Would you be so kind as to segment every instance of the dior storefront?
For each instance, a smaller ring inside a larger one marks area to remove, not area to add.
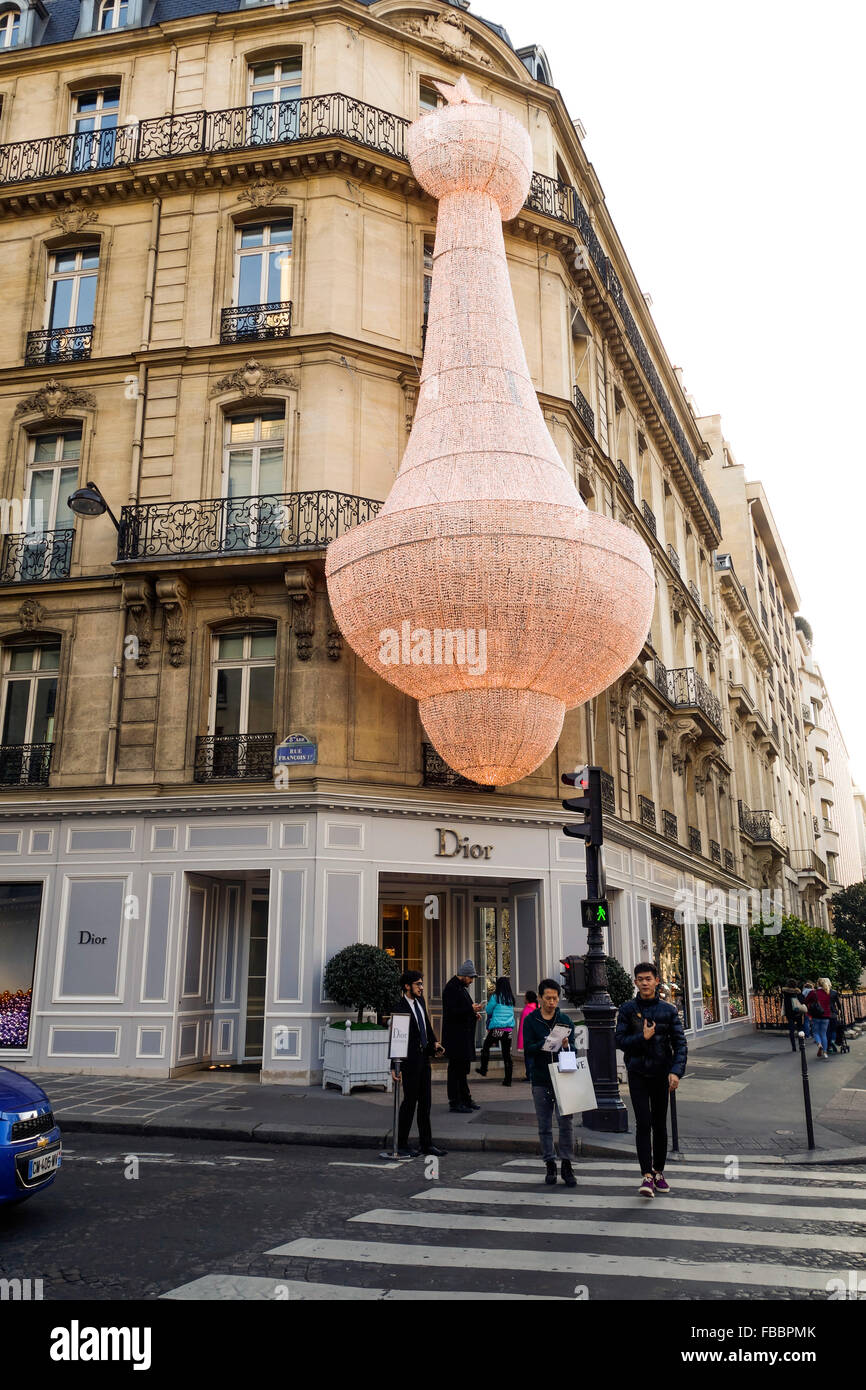
[[[509,974],[517,994],[535,986],[544,973],[558,978],[560,956],[586,950],[579,905],[584,892],[583,845],[562,835],[561,816],[467,806],[343,794],[302,805],[234,799],[204,813],[184,797],[153,809],[121,803],[92,803],[0,822],[0,1063],[19,1069],[163,1077],[223,1063],[260,1068],[262,1081],[304,1084],[320,1077],[324,1021],[344,1014],[322,996],[323,966],[338,949],[357,941],[382,944],[401,966],[423,968],[432,1015],[440,1014],[442,986],[467,954],[477,962],[479,999],[499,974]],[[683,875],[615,842],[606,848],[612,936],[609,949],[627,968],[647,953],[658,955],[696,1041],[733,1027],[748,995],[748,957],[729,928],[677,926],[672,913]]]

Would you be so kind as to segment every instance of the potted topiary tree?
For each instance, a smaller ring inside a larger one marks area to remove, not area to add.
[[[355,944],[342,949],[327,962],[324,975],[325,996],[340,1006],[357,1012],[357,1020],[329,1021],[325,1029],[324,1050],[323,1089],[329,1084],[339,1085],[345,1096],[357,1085],[383,1085],[389,1094],[392,1088],[389,1051],[389,1029],[378,1021],[382,1014],[390,1013],[400,996],[398,965],[384,949],[371,945]],[[378,1022],[363,1022],[364,1010],[375,1010]]]

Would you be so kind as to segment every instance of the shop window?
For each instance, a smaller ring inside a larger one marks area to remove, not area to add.
[[[0,884],[0,1051],[27,1048],[29,1041],[32,997],[42,890],[41,884],[23,883]]]
[[[676,922],[671,911],[653,906],[651,910],[653,920],[651,925],[653,957],[659,971],[659,981],[668,993],[669,1001],[675,1005],[686,1028],[690,1026],[688,991],[687,985],[684,925]]]
[[[379,944],[396,963],[401,973],[408,970],[423,972],[422,956],[423,926],[423,904],[384,903],[380,905]]]
[[[705,1025],[714,1024],[720,1022],[716,968],[713,944],[713,929],[710,924],[705,923],[698,926],[699,963],[701,978],[703,1021]]]
[[[737,925],[725,925],[724,930],[726,968],[729,997],[729,1014],[731,1020],[748,1017],[748,1001],[746,995],[743,964],[741,931]]]

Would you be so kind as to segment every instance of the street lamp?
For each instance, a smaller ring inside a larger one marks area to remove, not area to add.
[[[109,505],[96,484],[89,480],[84,487],[78,489],[68,497],[67,504],[75,514],[84,517],[93,517],[101,515],[107,512],[118,533],[120,526]]]

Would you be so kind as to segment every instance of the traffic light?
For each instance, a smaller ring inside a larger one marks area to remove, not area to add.
[[[562,967],[561,974],[563,981],[563,993],[568,1001],[575,1005],[581,1004],[586,994],[585,963],[582,956],[570,955],[560,961]]]
[[[587,765],[573,773],[562,773],[562,783],[573,787],[582,794],[561,802],[564,810],[584,815],[583,823],[563,826],[565,834],[570,837],[583,839],[588,846],[600,847],[603,843],[603,818],[600,768]]]

